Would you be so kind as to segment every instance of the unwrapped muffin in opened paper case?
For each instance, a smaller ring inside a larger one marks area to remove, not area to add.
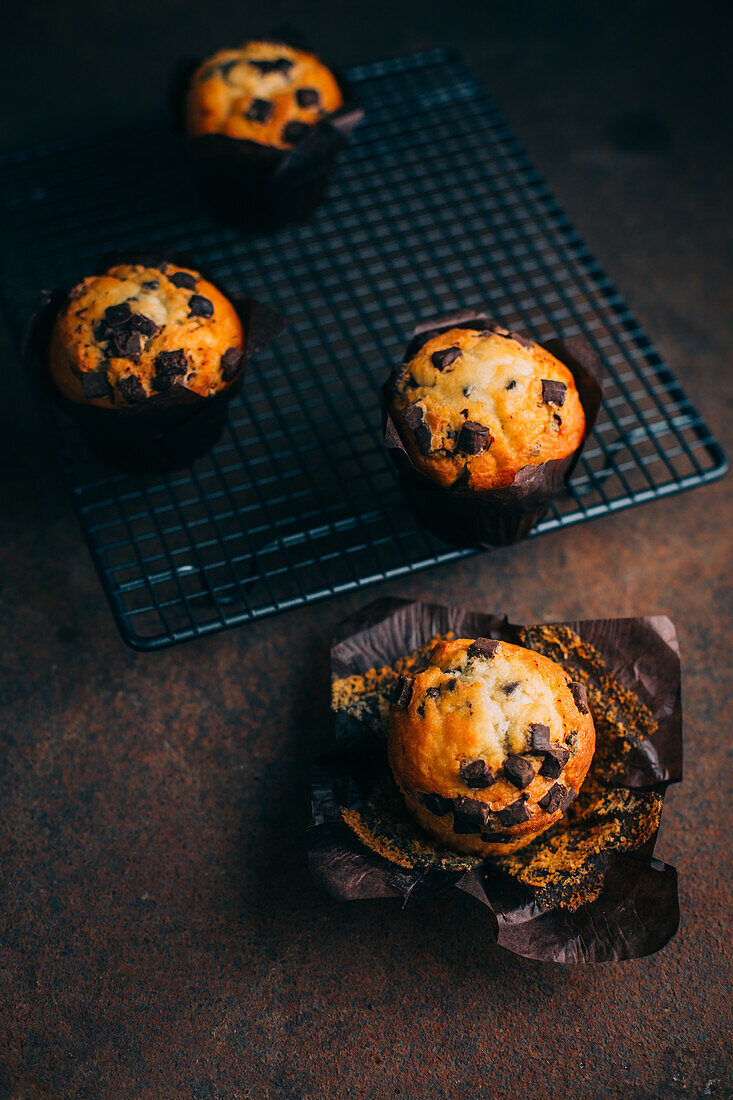
[[[313,766],[308,844],[311,876],[321,889],[338,902],[370,898],[399,898],[405,907],[454,887],[470,894],[486,907],[490,929],[497,944],[527,958],[559,962],[598,962],[636,958],[660,950],[676,932],[679,919],[676,870],[653,857],[666,786],[682,779],[682,731],[679,651],[673,624],[664,617],[591,620],[532,626],[513,625],[503,616],[417,602],[382,600],[368,606],[340,627],[331,651],[335,747]],[[411,819],[386,761],[389,710],[399,674],[421,666],[438,638],[447,637],[493,637],[545,653],[585,686],[596,729],[596,752],[580,794],[562,820],[528,846],[511,855],[490,859],[460,855],[438,845]]]

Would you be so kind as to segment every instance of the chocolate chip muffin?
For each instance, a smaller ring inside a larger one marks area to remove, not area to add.
[[[49,348],[50,371],[55,387],[69,402],[123,410],[162,394],[182,389],[205,399],[226,392],[238,378],[244,359],[244,334],[238,314],[225,296],[196,271],[164,262],[155,268],[137,264],[119,264],[100,275],[86,278],[70,292],[68,301],[55,320]]]
[[[486,638],[439,641],[422,672],[400,678],[390,717],[389,762],[409,811],[426,831],[452,850],[486,856],[504,854],[522,847],[559,820],[575,798],[588,771],[595,747],[594,725],[583,685],[573,682],[557,663],[529,649]]]
[[[539,345],[496,324],[481,328],[455,327],[439,333],[427,333],[415,354],[397,373],[393,385],[390,411],[414,467],[441,487],[483,491],[511,485],[521,468],[571,456],[585,439],[586,419],[572,373],[564,364]]]
[[[289,150],[302,141],[321,118],[342,106],[343,101],[338,82],[329,69],[314,55],[281,43],[262,41],[251,41],[237,49],[223,49],[202,63],[193,75],[187,99],[186,117],[188,133],[192,136],[218,134],[282,150]]]

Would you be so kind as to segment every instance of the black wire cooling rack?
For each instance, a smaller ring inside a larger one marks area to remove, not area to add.
[[[725,455],[575,231],[491,102],[461,60],[443,50],[355,68],[349,73],[368,114],[338,164],[326,203],[309,223],[250,240],[211,221],[198,205],[171,134],[163,122],[54,144],[2,158],[0,172],[6,201],[0,259],[0,289],[10,321],[20,331],[40,287],[66,285],[80,279],[110,249],[147,245],[192,255],[228,292],[244,292],[270,303],[287,316],[290,327],[255,364],[231,410],[226,435],[207,458],[169,476],[131,477],[114,472],[93,459],[73,427],[59,422],[60,445],[82,525],[121,634],[135,648],[157,648],[465,555],[422,532],[405,506],[381,442],[378,391],[418,318],[455,308],[488,305],[503,324],[543,337],[582,335],[600,351],[609,373],[602,413],[571,484],[536,531],[545,532],[704,483],[725,473]]]

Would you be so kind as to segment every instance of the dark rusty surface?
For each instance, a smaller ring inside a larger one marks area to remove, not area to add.
[[[1,504],[3,581],[0,938],[0,1096],[16,1098],[238,1097],[319,1098],[682,1097],[731,1096],[730,913],[730,698],[725,696],[730,647],[729,481],[596,522],[160,654],[136,654],[123,647],[115,629],[26,386],[5,336],[1,417],[6,449]],[[517,621],[666,612],[677,624],[682,648],[686,723],[686,781],[669,791],[657,854],[679,868],[682,923],[677,937],[658,957],[603,967],[536,965],[492,947],[481,907],[453,893],[404,913],[388,902],[332,907],[314,895],[305,873],[307,763],[328,744],[328,638],[331,627],[360,604],[389,592],[504,611]],[[327,51],[348,62],[451,40],[462,47],[493,91],[588,241],[625,292],[718,436],[730,447],[729,263],[722,234],[729,202],[731,151],[723,142],[730,96],[719,81],[726,35],[692,26],[668,3],[620,3],[611,19],[585,4],[499,3],[456,22],[452,5],[370,3],[317,5]],[[202,28],[198,3],[137,3],[74,5],[76,22],[47,1],[15,17],[6,32],[10,144],[148,110],[176,56],[244,34],[239,6],[220,3]],[[307,11],[294,2],[272,5],[275,19],[307,22]],[[119,93],[134,54],[136,80],[129,99]],[[97,55],[102,40],[108,53],[102,85]]]

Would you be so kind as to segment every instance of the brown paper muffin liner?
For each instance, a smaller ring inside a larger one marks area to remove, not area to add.
[[[313,767],[308,841],[310,872],[317,885],[337,902],[380,897],[401,898],[404,907],[454,887],[470,894],[487,908],[494,941],[521,956],[554,962],[603,962],[641,957],[661,949],[676,932],[679,920],[676,871],[653,857],[666,786],[683,778],[679,650],[673,625],[666,617],[582,621],[525,627],[509,623],[505,617],[417,602],[382,599],[342,624],[331,650],[335,747]],[[597,745],[591,768],[575,802],[563,819],[525,848],[508,856],[486,859],[453,853],[423,832],[407,812],[387,761],[388,715],[398,674],[423,663],[438,638],[451,637],[493,637],[531,648],[559,662],[586,689],[596,728]]]
[[[345,75],[336,68],[329,66],[341,90],[343,104],[338,110],[323,117],[312,129],[309,135],[291,150],[282,150],[218,134],[190,136],[186,130],[185,99],[192,75],[203,59],[181,61],[174,74],[169,94],[174,123],[200,191],[213,216],[251,232],[271,231],[284,224],[307,219],[324,199],[330,172],[336,157],[365,115]],[[268,40],[301,49],[309,49],[294,32],[260,36]]]
[[[443,489],[415,466],[404,445],[390,409],[398,367],[381,389],[385,446],[399,473],[404,495],[423,526],[448,543],[464,547],[484,547],[506,545],[525,537],[544,515],[550,502],[567,484],[596,420],[602,397],[603,365],[593,348],[576,338],[547,340],[542,346],[563,363],[573,375],[585,416],[586,428],[583,444],[567,457],[521,468],[511,484],[494,490]],[[430,335],[456,327],[485,327],[497,321],[486,313],[463,310],[428,319],[417,325],[405,352],[404,362],[411,359]]]
[[[78,425],[90,447],[101,460],[121,469],[135,473],[168,471],[188,464],[208,451],[220,436],[226,423],[229,402],[240,389],[249,361],[281,332],[285,324],[284,318],[268,306],[253,299],[237,296],[229,298],[241,321],[245,337],[245,356],[238,377],[226,390],[211,397],[203,397],[177,385],[166,393],[151,396],[128,408],[112,409],[74,403],[59,393],[53,385],[48,366],[49,342],[56,317],[67,302],[70,288],[41,291],[35,308],[27,324],[22,344],[23,361],[38,389],[61,413]],[[133,263],[155,266],[167,262],[200,271],[203,277],[217,285],[192,258],[175,254],[139,250],[109,254],[95,267],[98,274],[116,264]]]

